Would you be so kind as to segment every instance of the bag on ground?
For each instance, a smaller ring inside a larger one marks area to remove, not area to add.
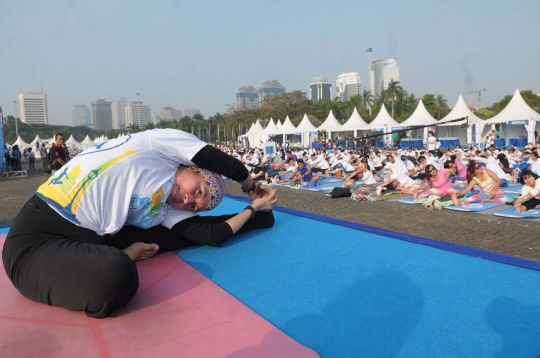
[[[349,188],[335,187],[334,187],[330,194],[332,198],[349,197],[351,196],[351,192]]]

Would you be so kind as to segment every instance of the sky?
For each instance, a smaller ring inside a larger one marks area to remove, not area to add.
[[[334,84],[342,70],[359,72],[363,88],[368,85],[368,57],[365,48],[372,47],[371,60],[396,56],[400,70],[400,83],[405,90],[420,97],[426,93],[443,94],[451,107],[460,95],[486,87],[481,103],[486,107],[519,89],[540,92],[540,20],[540,0],[504,1],[500,0],[408,1],[375,1],[343,0],[338,2],[278,0],[245,1],[241,0],[219,1],[164,0],[160,1],[92,0],[9,1],[1,0],[0,5],[2,19],[0,69],[0,103],[6,116],[15,113],[14,101],[20,92],[39,92],[41,84],[47,97],[50,124],[71,124],[71,105],[79,103],[88,105],[97,99],[118,100],[121,96],[136,101],[136,92],[155,114],[166,105],[176,109],[199,108],[205,117],[224,111],[236,101],[235,91],[242,86],[251,85],[257,87],[264,81],[275,79],[283,84],[287,91],[300,90],[306,92],[314,76],[326,76]],[[476,94],[468,94],[464,100],[477,102]]]

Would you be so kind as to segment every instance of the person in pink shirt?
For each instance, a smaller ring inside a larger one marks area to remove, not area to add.
[[[425,172],[426,176],[425,183],[420,186],[413,194],[414,199],[422,198],[427,197],[431,195],[436,195],[440,197],[451,194],[457,192],[453,187],[450,177],[456,173],[457,169],[455,168],[451,168],[438,170],[432,165],[428,165]],[[430,187],[432,189],[425,190]]]

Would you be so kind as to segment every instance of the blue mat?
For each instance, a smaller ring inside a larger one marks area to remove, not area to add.
[[[473,212],[477,212],[493,208],[498,206],[505,205],[504,203],[480,202],[482,203],[473,203],[466,205],[462,205],[457,207],[455,206],[451,206],[444,208],[447,209],[461,211]]]
[[[540,264],[476,249],[386,231],[371,227],[314,216],[315,220],[303,216],[311,215],[283,208],[291,213],[276,212],[276,225],[271,229],[252,232],[230,240],[220,248],[203,246],[182,250],[176,254],[293,338],[313,349],[323,357],[439,357],[443,356],[466,357],[536,357],[540,352],[540,272],[425,246],[429,245],[462,252],[468,255],[508,260],[517,264],[540,269]],[[246,203],[226,198],[219,207],[208,214],[216,215],[241,211]],[[402,240],[424,243],[419,246]],[[341,223],[336,226],[326,221]],[[361,227],[362,231],[350,227]]]
[[[499,216],[515,218],[540,218],[540,209],[532,209],[524,212],[518,213],[516,213],[513,207],[506,210],[500,212],[494,213],[494,215]]]
[[[406,197],[408,198],[399,199],[396,201],[408,204],[416,204],[413,197]]]

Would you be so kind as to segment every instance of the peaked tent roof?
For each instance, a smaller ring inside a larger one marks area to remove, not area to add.
[[[279,130],[282,126],[282,124],[281,120],[278,120],[276,125]]]
[[[87,135],[84,140],[80,143],[82,148],[85,149],[87,149],[94,146],[95,145],[93,140]]]
[[[343,124],[340,130],[342,131],[355,130],[360,130],[367,129],[370,127],[362,118],[355,107],[353,113],[350,118],[349,118],[345,124]]]
[[[416,109],[410,117],[404,121],[401,125],[410,126],[426,125],[437,124],[437,120],[431,116],[425,107],[421,98]]]
[[[32,142],[30,142],[30,145],[34,146],[36,142],[39,142],[41,145],[42,141],[41,139],[38,134],[37,136],[36,134],[36,136]]]
[[[68,146],[78,146],[80,143],[73,137],[73,133],[65,143]]]
[[[255,123],[253,122],[252,121],[252,125],[251,125],[249,130],[243,135],[246,136],[250,135],[253,130]]]
[[[266,128],[259,134],[263,135],[276,134],[280,131],[279,130],[276,125],[272,118],[270,118],[270,120]]]
[[[519,120],[532,119],[536,121],[540,121],[540,114],[535,111],[525,102],[518,89],[517,88],[512,98],[508,104],[500,113],[489,119],[481,122],[488,124],[502,123],[507,122],[511,120]]]
[[[287,116],[283,124],[279,130],[279,134],[293,134],[297,132],[297,128],[294,126],[290,120],[289,116]]]
[[[474,114],[469,108],[466,104],[461,94],[460,95],[455,105],[452,109],[449,114],[442,118],[440,122],[443,122],[464,117],[468,117],[468,122],[472,124],[482,120]],[[445,124],[438,124],[441,126],[458,126],[467,122],[464,120]]]
[[[26,148],[29,147],[29,144],[24,141],[21,137],[20,134],[17,139],[12,145],[18,145],[18,146],[21,151]]]
[[[296,129],[296,132],[313,132],[317,131],[317,129],[311,122],[307,116],[307,114],[304,114],[304,116],[302,120]]]
[[[258,118],[253,127],[253,133],[252,131],[251,135],[260,135],[264,130],[264,129],[261,124],[259,119]]]
[[[394,120],[389,114],[384,104],[383,105],[380,111],[376,117],[369,125],[370,128],[379,128],[390,127],[388,128],[400,126],[404,125],[402,124],[401,124]]]
[[[338,131],[340,130],[342,126],[337,120],[333,114],[332,110],[331,109],[326,119],[317,129],[320,130],[334,131]]]

